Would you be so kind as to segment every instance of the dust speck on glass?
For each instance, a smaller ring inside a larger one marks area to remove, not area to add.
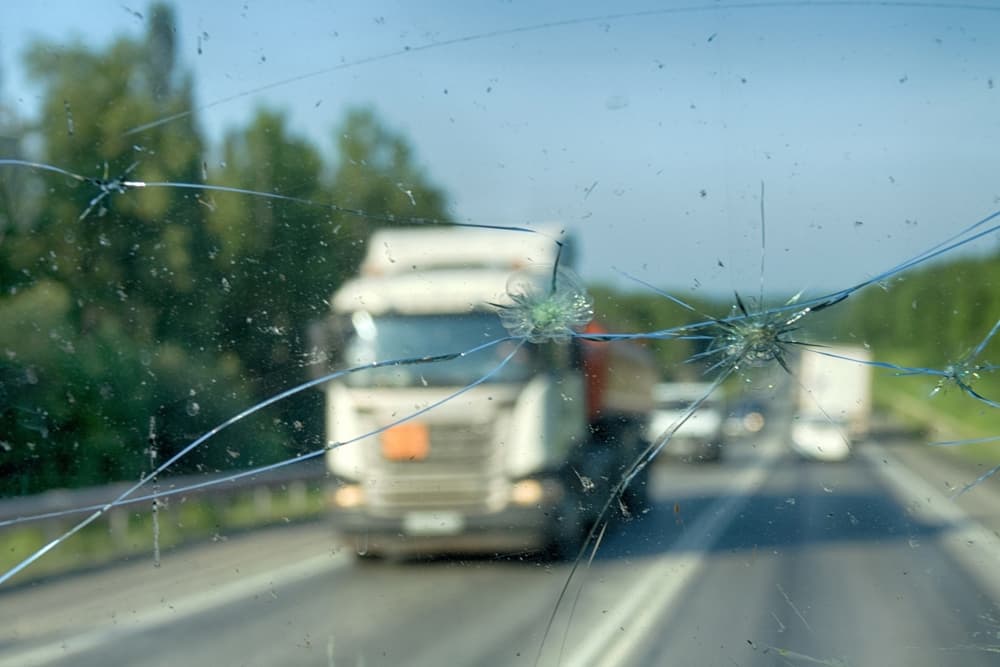
[[[976,3],[870,2],[475,4],[180,2],[10,3],[0,15],[0,260],[0,665],[94,664],[990,665],[1000,647],[1000,363],[1000,123],[997,59],[1000,8]]]

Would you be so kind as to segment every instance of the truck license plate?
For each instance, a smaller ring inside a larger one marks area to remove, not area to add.
[[[449,511],[426,511],[422,512],[411,512],[404,517],[403,526],[405,533],[413,535],[452,535],[460,532],[464,526],[464,518],[460,513]]]

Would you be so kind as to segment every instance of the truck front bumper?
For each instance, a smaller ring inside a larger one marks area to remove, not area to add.
[[[346,545],[371,554],[431,555],[459,553],[510,554],[539,551],[549,547],[561,524],[560,507],[564,506],[566,490],[560,482],[550,478],[523,481],[513,485],[511,497],[503,508],[491,510],[451,507],[429,507],[375,508],[368,505],[358,485],[349,483],[332,486],[328,497],[333,528]]]
[[[458,553],[507,554],[539,551],[547,546],[553,521],[553,508],[548,511],[543,508],[509,507],[499,512],[486,514],[466,514],[450,510],[417,510],[406,512],[399,516],[383,516],[370,513],[363,508],[338,509],[332,513],[333,528],[347,545],[357,549],[359,553],[415,555],[438,555]]]

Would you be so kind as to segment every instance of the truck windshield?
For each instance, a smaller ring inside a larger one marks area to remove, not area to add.
[[[480,313],[433,315],[392,315],[373,317],[364,312],[353,315],[353,331],[345,347],[344,362],[351,367],[368,364],[378,360],[405,359],[455,353],[472,349],[507,335],[498,317],[492,313]],[[354,387],[461,386],[470,383],[497,369],[516,343],[510,340],[465,356],[441,362],[393,365],[377,369],[370,373],[359,373],[348,376],[347,383]],[[532,373],[532,356],[529,346],[525,346],[512,359],[490,375],[486,382],[519,382],[528,379]]]

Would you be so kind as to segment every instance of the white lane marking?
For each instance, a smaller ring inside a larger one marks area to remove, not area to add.
[[[877,445],[871,444],[858,450],[876,472],[889,485],[906,510],[916,518],[931,524],[944,524],[943,529],[936,541],[940,546],[984,587],[994,599],[1000,599],[1000,579],[995,565],[1000,561],[1000,538],[989,529],[967,514],[955,501],[944,494],[928,481],[910,469],[886,449]]]
[[[210,590],[206,590],[170,601],[170,607],[159,607],[140,612],[129,620],[127,625],[84,632],[43,646],[19,651],[0,653],[0,667],[36,667],[67,658],[134,635],[248,598],[264,593],[268,594],[277,588],[343,568],[352,561],[346,554],[323,554],[276,569],[245,577]]]
[[[617,606],[604,615],[604,622],[587,630],[587,637],[565,661],[566,666],[614,666],[631,664],[630,656],[647,641],[655,623],[700,573],[706,562],[705,554],[722,536],[727,526],[734,520],[753,492],[761,486],[780,454],[777,442],[763,452],[763,460],[741,472],[730,484],[731,494],[718,500],[698,516],[667,554],[660,558],[619,598]]]

